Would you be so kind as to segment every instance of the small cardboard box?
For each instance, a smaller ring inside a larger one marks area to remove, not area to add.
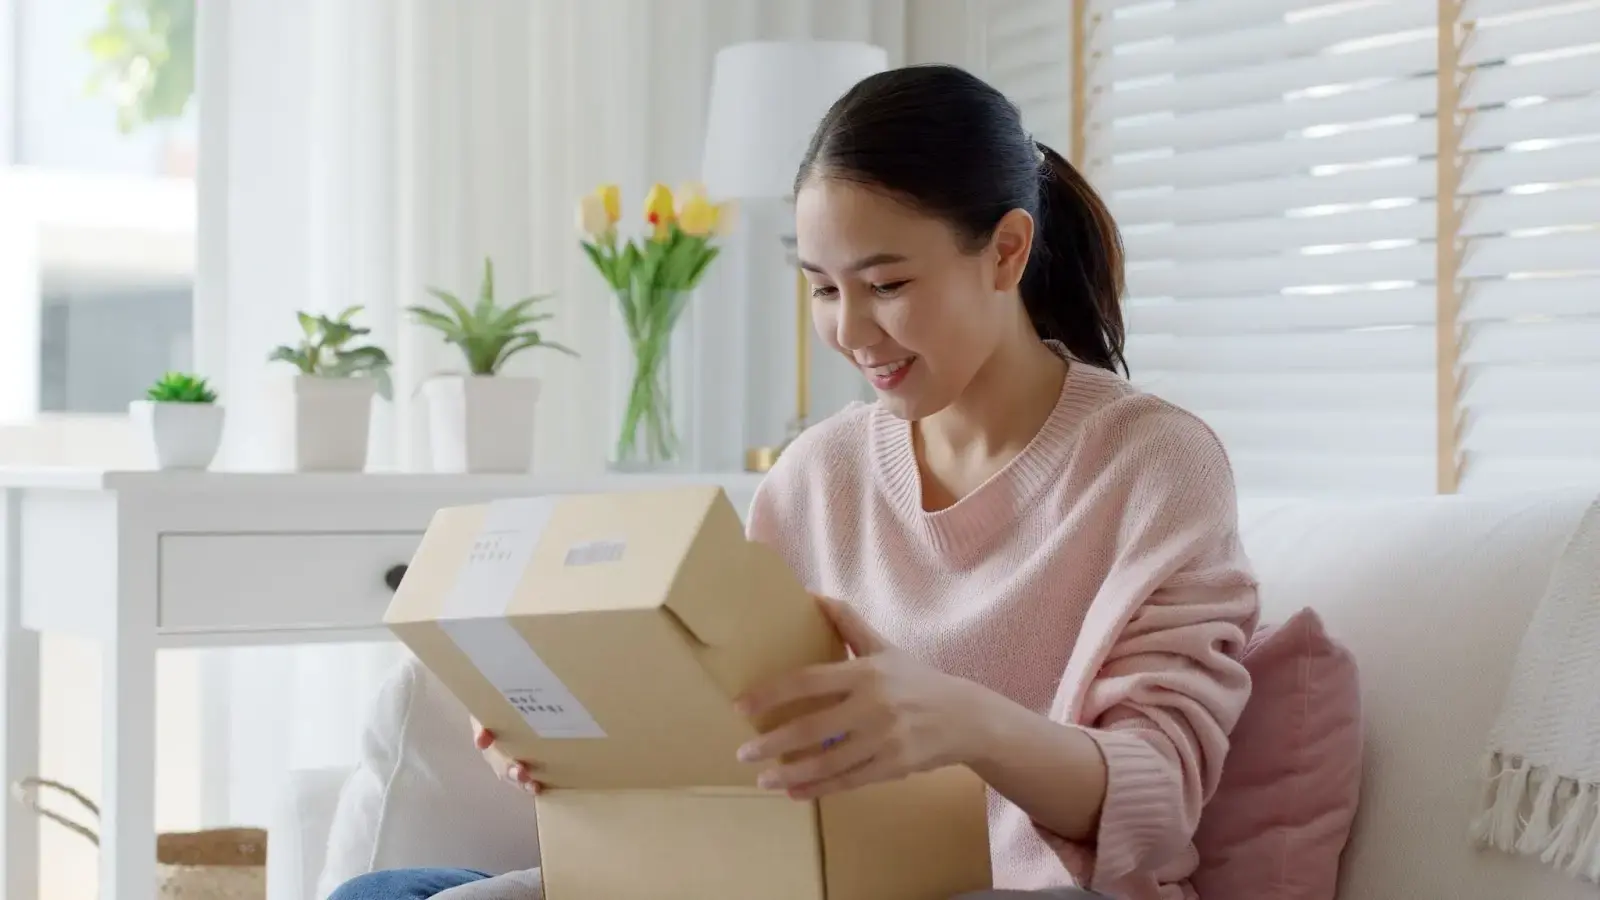
[[[969,771],[952,768],[804,803],[754,787],[757,769],[734,758],[744,741],[803,710],[781,710],[767,722],[752,722],[734,711],[731,700],[748,689],[803,666],[845,659],[846,651],[813,600],[774,551],[745,539],[740,518],[719,487],[539,497],[440,510],[435,516],[385,617],[390,628],[500,740],[511,755],[537,761],[547,790],[536,801],[547,900],[940,900],[990,884],[984,787]]]

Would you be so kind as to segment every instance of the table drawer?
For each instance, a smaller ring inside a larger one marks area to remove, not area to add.
[[[367,628],[380,622],[394,589],[387,583],[401,574],[421,541],[422,533],[346,533],[173,534],[160,537],[159,628],[168,631],[199,631],[245,629]]]

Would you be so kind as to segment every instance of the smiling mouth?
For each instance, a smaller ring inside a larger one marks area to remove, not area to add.
[[[916,357],[910,357],[882,365],[874,366],[861,366],[869,375],[875,378],[887,378],[902,370],[914,361]]]

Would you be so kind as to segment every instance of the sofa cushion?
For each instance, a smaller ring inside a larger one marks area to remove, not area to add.
[[[1329,637],[1318,614],[1305,608],[1280,626],[1263,626],[1252,639],[1243,660],[1252,680],[1252,696],[1232,734],[1232,745],[1217,792],[1207,806],[1194,842],[1201,862],[1191,881],[1202,898],[1258,898],[1262,900],[1335,900],[1339,862],[1359,800],[1362,745],[1359,678],[1353,656]]]
[[[374,870],[418,866],[461,867],[495,874],[538,866],[537,832],[532,797],[499,781],[472,743],[468,713],[458,700],[416,660],[408,655],[380,690],[365,722],[360,763],[342,788],[329,835],[327,853],[316,896],[324,897],[349,878]]]
[[[1365,749],[1362,798],[1342,863],[1340,900],[1393,900],[1397,898],[1468,900],[1595,900],[1595,888],[1529,859],[1475,850],[1468,831],[1480,804],[1480,780],[1489,729],[1495,720],[1520,641],[1559,556],[1594,496],[1594,490],[1557,493],[1255,504],[1242,506],[1242,537],[1261,583],[1263,621],[1283,621],[1304,606],[1316,609],[1330,633],[1353,653],[1360,668]]]

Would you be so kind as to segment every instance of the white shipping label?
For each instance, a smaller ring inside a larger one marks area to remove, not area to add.
[[[549,739],[605,738],[606,734],[588,711],[570,692],[507,620],[495,617],[444,621],[440,623],[456,645],[521,715],[538,737]]]
[[[559,498],[546,496],[495,501],[490,503],[481,529],[442,609],[441,618],[471,618],[503,615],[513,598],[515,590],[553,514]]]
[[[541,738],[604,738],[606,734],[592,716],[504,617],[556,507],[559,497],[537,497],[495,501],[490,504],[481,530],[442,608],[440,627]]]

